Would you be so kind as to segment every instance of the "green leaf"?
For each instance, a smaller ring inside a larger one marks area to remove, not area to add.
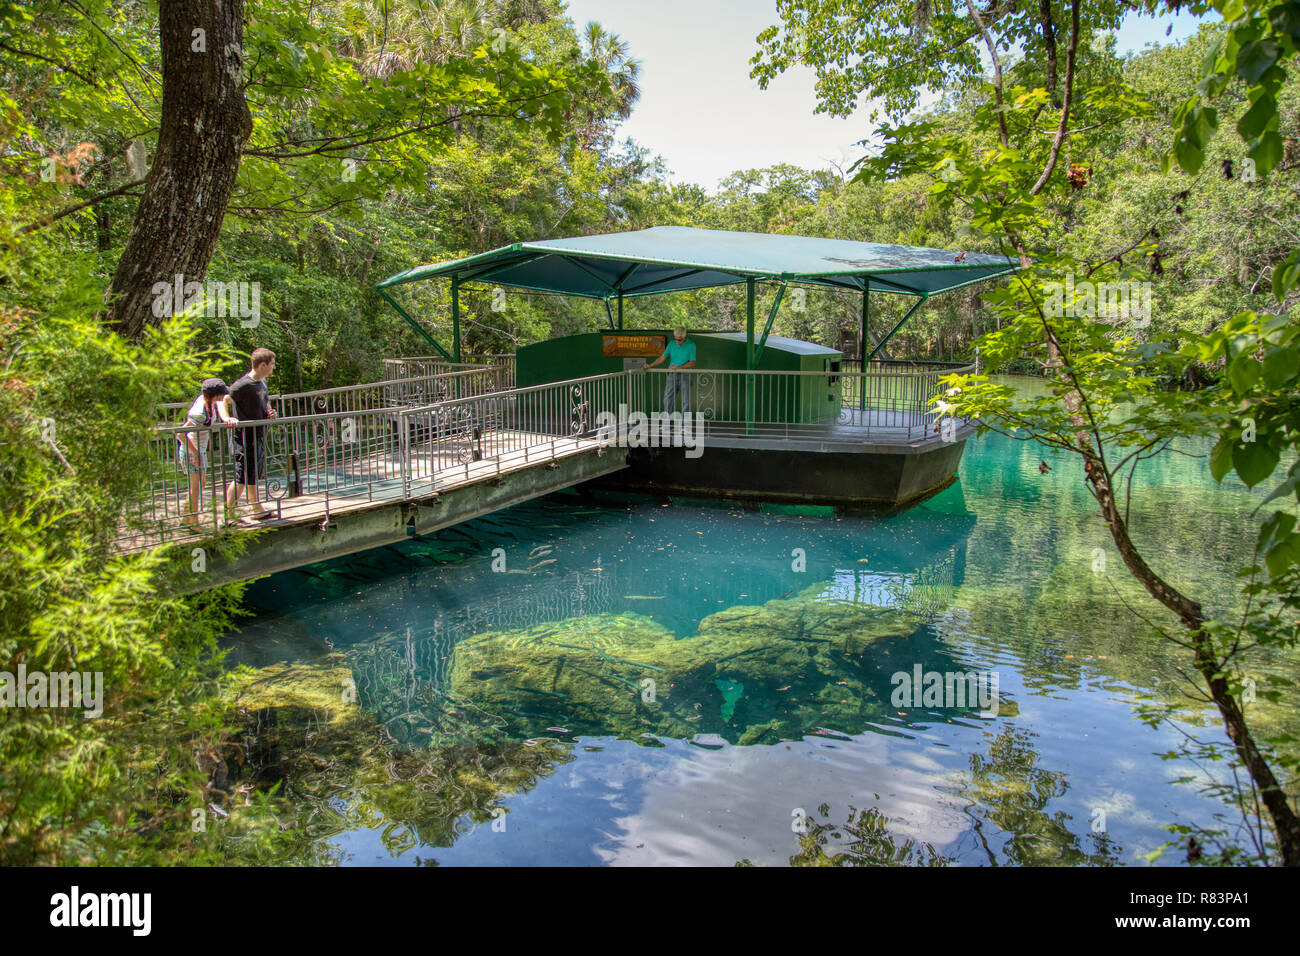
[[[1201,74],[1207,76],[1217,72],[1217,65],[1220,57],[1224,55],[1226,42],[1232,34],[1224,35],[1220,34],[1213,42],[1208,49],[1202,62]]]
[[[1179,137],[1176,141],[1174,147],[1175,156],[1181,168],[1190,175],[1195,175],[1199,172],[1203,162],[1204,156],[1203,152],[1199,146],[1192,142],[1185,135]]]
[[[1277,33],[1300,37],[1300,2],[1290,1],[1292,2],[1280,3],[1269,11],[1269,19],[1274,29]]]
[[[1198,145],[1203,148],[1212,140],[1218,124],[1217,119],[1217,111],[1209,107],[1197,107],[1190,116],[1192,122],[1191,129]]]
[[[1283,301],[1286,295],[1300,279],[1300,248],[1295,248],[1281,265],[1275,268],[1272,282],[1273,292],[1279,302]]]
[[[1265,38],[1246,44],[1238,53],[1236,63],[1236,72],[1248,84],[1255,85],[1264,74],[1277,60],[1279,53],[1279,45],[1275,39]]]
[[[1296,518],[1287,512],[1276,511],[1261,524],[1259,541],[1262,550],[1267,550],[1291,535],[1296,523]]]
[[[1273,96],[1261,95],[1237,123],[1237,131],[1244,140],[1252,140],[1261,135],[1269,125],[1277,116],[1277,103]]]
[[[1232,459],[1234,467],[1242,481],[1249,487],[1253,487],[1271,474],[1278,463],[1279,457],[1278,453],[1262,440],[1248,443],[1234,443],[1232,451]]]
[[[1293,475],[1281,483],[1261,502],[1261,506],[1280,497],[1295,493],[1300,484],[1300,479]]]
[[[1291,381],[1300,371],[1300,353],[1295,348],[1277,347],[1267,351],[1263,361],[1263,380],[1266,387],[1273,390],[1280,389]]]
[[[1253,148],[1249,152],[1249,156],[1255,161],[1257,172],[1262,175],[1266,174],[1275,168],[1283,157],[1284,147],[1283,140],[1277,132],[1271,130],[1264,133]]]
[[[1249,355],[1240,355],[1228,365],[1228,376],[1230,384],[1237,395],[1247,395],[1260,378],[1262,373],[1262,366],[1260,362]]]
[[[1300,536],[1293,534],[1297,519],[1287,512],[1274,512],[1261,526],[1258,541],[1260,551],[1264,553],[1266,566],[1271,576],[1275,578],[1280,576],[1300,561]]]
[[[1232,451],[1235,440],[1225,435],[1219,439],[1210,454],[1209,463],[1212,477],[1217,481],[1221,482],[1233,466],[1232,459]]]

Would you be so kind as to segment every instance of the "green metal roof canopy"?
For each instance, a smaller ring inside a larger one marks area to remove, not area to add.
[[[472,282],[604,300],[612,329],[615,325],[609,302],[618,301],[618,325],[621,329],[623,298],[745,283],[747,287],[747,328],[750,342],[749,367],[754,368],[770,332],[788,282],[862,292],[863,362],[874,356],[929,296],[1013,272],[1020,264],[1005,256],[835,239],[663,226],[638,231],[520,243],[446,263],[417,266],[378,283],[375,290],[440,352],[454,361],[460,361],[459,286]],[[390,296],[389,289],[406,283],[449,277],[452,287],[453,353],[448,353]],[[915,296],[919,300],[875,346],[870,357],[865,353],[869,291]],[[753,347],[755,284],[760,281],[781,282],[761,341]]]
[[[927,296],[1014,271],[1019,263],[1004,256],[834,239],[663,226],[638,231],[519,243],[448,263],[420,266],[392,276],[375,286],[381,290],[410,282],[444,277],[598,299],[655,294],[741,283],[747,280],[781,280],[860,291],[872,290]]]

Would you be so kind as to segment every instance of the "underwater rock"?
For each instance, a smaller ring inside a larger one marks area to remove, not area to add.
[[[574,734],[613,735],[640,741],[647,734],[688,739],[701,734],[716,734],[733,743],[777,743],[827,725],[859,733],[869,721],[896,717],[888,704],[888,675],[865,671],[863,658],[867,648],[896,644],[906,660],[915,660],[919,616],[903,609],[822,601],[825,585],[816,583],[794,597],[722,610],[702,620],[695,635],[683,639],[653,619],[633,613],[594,615],[512,631],[485,632],[457,644],[450,665],[449,698],[504,716],[513,734],[535,734],[538,727],[562,721]]]
[[[341,654],[330,654],[318,663],[280,663],[256,669],[246,669],[233,673],[230,686],[234,702],[240,710],[255,711],[269,708],[300,707],[318,712],[325,724],[339,726],[355,719],[364,719],[365,715],[356,702],[351,671]]]

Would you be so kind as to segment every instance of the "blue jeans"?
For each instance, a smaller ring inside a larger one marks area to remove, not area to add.
[[[670,413],[675,411],[675,395],[680,392],[682,405],[681,410],[683,415],[690,413],[690,373],[669,371],[664,393],[663,405],[664,411]]]

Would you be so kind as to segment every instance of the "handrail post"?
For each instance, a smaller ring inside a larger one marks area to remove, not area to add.
[[[406,409],[399,409],[397,422],[398,430],[398,444],[399,462],[403,483],[403,499],[409,499],[411,495],[412,480],[409,457],[409,433]]]
[[[863,413],[862,417],[865,421],[865,374],[867,370],[866,353],[869,316],[869,279],[864,282],[861,312],[861,321],[859,351],[859,371],[863,376],[859,381],[860,388],[859,405],[860,409]]]
[[[459,299],[460,279],[454,275],[451,280],[451,313],[453,328],[453,340],[452,361],[459,364],[461,360],[460,320]]]
[[[746,434],[754,434],[754,396],[755,384],[753,372],[755,365],[754,321],[755,317],[755,279],[750,277],[746,279]]]

